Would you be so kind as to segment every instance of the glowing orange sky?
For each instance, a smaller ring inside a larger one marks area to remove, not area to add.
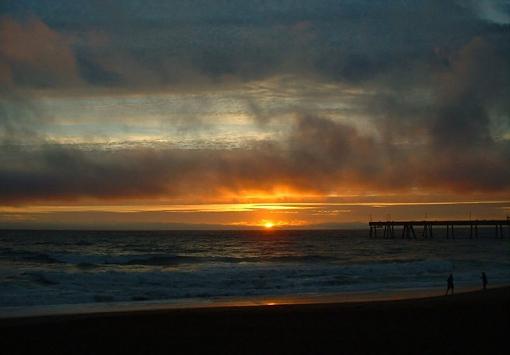
[[[7,226],[31,226],[38,227],[51,226],[92,228],[96,226],[119,228],[154,228],[158,229],[175,228],[263,228],[269,225],[273,228],[336,228],[344,226],[362,227],[370,220],[427,218],[432,219],[457,218],[461,219],[474,218],[503,218],[510,213],[510,201],[443,201],[443,202],[334,202],[313,203],[311,202],[215,204],[175,205],[143,205],[139,204],[123,205],[107,205],[103,204],[89,205],[36,205],[20,207],[0,207],[0,222]]]
[[[50,3],[7,1],[0,19],[0,227],[12,228],[250,228],[273,224],[273,228],[299,228],[365,224],[370,219],[437,218],[505,218],[510,209],[510,52],[503,43],[510,43],[506,10],[500,5],[488,13],[472,2],[444,1],[437,2],[349,1],[333,5],[326,1],[297,1],[298,6],[288,7],[286,2],[274,1],[271,5],[247,2],[241,5],[185,2],[156,2],[149,8],[128,0],[109,4],[56,0]]]

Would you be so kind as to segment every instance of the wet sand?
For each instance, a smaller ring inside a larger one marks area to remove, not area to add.
[[[164,309],[152,310],[0,319],[0,351],[6,354],[39,353],[68,354],[180,354],[199,353],[238,354],[397,354],[507,354],[510,350],[510,286],[481,292],[471,292],[452,296],[388,301],[281,305],[214,307],[183,309]]]

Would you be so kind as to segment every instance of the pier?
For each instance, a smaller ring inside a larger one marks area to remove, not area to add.
[[[369,222],[370,232],[370,238],[378,238],[378,229],[382,229],[382,238],[387,239],[395,238],[399,234],[402,239],[416,239],[420,237],[424,239],[434,238],[434,229],[439,229],[444,230],[446,227],[446,239],[455,239],[455,228],[469,229],[469,238],[479,238],[479,227],[493,228],[495,237],[500,238],[504,238],[504,226],[506,226],[507,234],[510,238],[510,218],[503,220],[435,220],[437,221],[425,220],[393,221],[385,221]]]

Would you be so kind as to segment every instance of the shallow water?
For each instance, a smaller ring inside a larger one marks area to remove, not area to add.
[[[478,239],[461,238],[462,232],[458,231],[456,240],[447,240],[438,233],[435,240],[369,239],[366,231],[274,231],[163,231],[151,232],[129,231],[0,231],[0,307],[112,302],[128,302],[206,300],[227,297],[251,297],[287,295],[323,295],[353,292],[379,293],[415,289],[430,289],[444,287],[446,278],[450,272],[454,273],[456,284],[460,287],[478,287],[480,283],[480,271],[486,271],[490,285],[510,283],[510,238],[494,239],[488,230]]]

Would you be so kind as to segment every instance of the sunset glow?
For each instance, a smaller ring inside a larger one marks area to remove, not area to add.
[[[306,2],[292,8],[278,1],[273,6],[202,3],[198,6],[156,1],[152,8],[131,1],[119,2],[105,8],[56,0],[53,5],[8,1],[0,22],[0,95],[0,227],[25,228],[61,227],[89,228],[93,221],[109,228],[266,228],[266,220],[279,228],[329,227],[345,224],[365,224],[369,218],[421,218],[425,215],[441,217],[505,218],[510,204],[509,138],[510,130],[508,103],[510,82],[509,51],[500,47],[507,35],[505,15],[491,16],[465,1],[462,6],[446,2],[400,6],[398,2],[340,2],[334,6],[326,2]],[[432,12],[442,15],[427,19],[426,26],[419,14]],[[355,14],[364,14],[366,21],[358,21]],[[114,21],[121,12],[125,21]]]

